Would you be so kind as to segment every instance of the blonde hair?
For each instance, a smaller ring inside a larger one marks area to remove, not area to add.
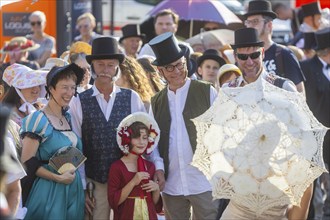
[[[93,28],[96,26],[96,20],[94,16],[89,12],[87,12],[83,14],[78,17],[76,22],[77,24],[82,20],[87,18],[88,19],[89,19]]]
[[[126,57],[124,61],[119,65],[121,72],[121,74],[128,83],[131,89],[137,92],[143,102],[150,102],[153,95],[153,92],[145,72],[142,67],[137,61],[135,58],[130,57]]]
[[[30,20],[31,18],[31,17],[35,16],[40,18],[41,22],[44,23],[46,22],[46,16],[44,12],[40,11],[35,11],[31,13],[29,17]]]
[[[151,58],[143,57],[145,58],[141,58],[137,59],[137,60],[144,70],[147,76],[150,80],[150,85],[151,85],[154,92],[155,93],[161,91],[164,87],[164,82],[163,84],[157,68],[151,64],[152,60]]]

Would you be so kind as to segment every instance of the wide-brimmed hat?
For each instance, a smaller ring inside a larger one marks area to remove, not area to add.
[[[219,82],[219,80],[226,72],[233,71],[236,73],[237,73],[238,76],[243,74],[242,73],[241,71],[236,65],[232,64],[226,64],[224,65],[220,68],[218,73],[217,76],[217,82]]]
[[[205,50],[202,56],[198,57],[197,62],[197,66],[199,67],[202,63],[205,59],[206,60],[210,59],[215,61],[219,63],[220,67],[225,64],[226,64],[226,61],[220,56],[220,52],[218,50],[212,49],[208,49],[206,50]]]
[[[142,112],[136,112],[129,115],[122,120],[117,129],[117,132],[116,139],[119,147],[124,154],[128,154],[129,152],[130,135],[128,128],[131,125],[135,122],[141,122],[146,125],[149,129],[149,138],[148,136],[149,142],[147,150],[146,148],[146,153],[149,154],[152,152],[157,145],[159,141],[160,137],[160,130],[157,123],[149,114]]]
[[[15,63],[6,68],[3,74],[3,81],[7,83],[10,86],[19,89],[25,89],[30,88],[41,85],[45,85],[46,83],[46,76],[48,72],[49,71],[39,70],[34,70],[24,65]]]
[[[142,33],[141,33],[140,29],[140,25],[138,24],[130,24],[123,26],[121,30],[122,30],[123,36],[119,39],[119,43],[121,43],[125,38],[132,37],[137,37],[141,38],[142,42],[144,40],[146,35]]]
[[[234,49],[246,47],[252,47],[257,46],[262,47],[264,46],[264,42],[259,40],[259,36],[257,30],[253,28],[243,28],[235,31],[234,35],[235,37],[235,44],[234,44],[230,46]]]
[[[261,0],[252,0],[254,1],[250,1],[248,5],[248,8],[247,13],[243,16],[246,18],[252,15],[265,15],[270,17],[274,19],[277,18],[277,14],[272,11],[271,3],[269,1]]]
[[[13,37],[9,42],[1,51],[0,49],[0,53],[8,53],[14,51],[18,51],[22,52],[31,51],[39,48],[40,46],[39,44],[35,44],[32,40],[28,40],[27,38],[23,37]]]
[[[92,51],[92,46],[89,44],[85,42],[81,41],[76,41],[78,42],[73,43],[70,47],[69,53],[71,54],[76,53],[83,53],[87,55],[91,55]]]
[[[125,57],[119,50],[118,43],[116,39],[112,37],[100,37],[95,39],[94,39],[92,43],[92,51],[91,55],[86,55],[86,59],[89,64],[91,64],[92,60],[103,59],[116,59],[121,63],[122,63]]]
[[[303,15],[304,17],[311,16],[318,14],[322,14],[321,9],[319,1],[314,2],[301,5],[301,8],[303,12]]]
[[[327,28],[320,30],[316,32],[315,31],[316,46],[315,50],[320,50],[328,48],[330,48],[330,27],[328,28]]]
[[[303,49],[315,49],[316,45],[315,33],[313,32],[305,32],[304,35],[304,45]]]
[[[172,32],[166,32],[153,38],[149,43],[156,57],[156,60],[155,60],[151,63],[156,66],[162,66],[167,65],[177,60],[185,55],[187,51],[187,47],[181,48],[180,49],[179,44],[176,38],[173,34]]]
[[[46,61],[46,62],[45,66],[40,69],[43,70],[48,70],[48,72],[51,68],[52,70],[52,67],[56,66],[61,67],[68,65],[69,63],[63,59],[59,58],[48,58]]]
[[[72,71],[75,75],[76,75],[77,79],[76,85],[78,85],[82,82],[84,75],[84,70],[74,63],[72,63],[63,67],[55,66],[51,69],[47,75],[46,80],[46,85],[49,93],[49,90],[50,86],[54,86],[53,83],[54,78],[60,74],[65,74]]]

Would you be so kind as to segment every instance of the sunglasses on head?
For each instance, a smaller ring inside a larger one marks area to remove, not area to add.
[[[236,53],[236,54],[238,58],[238,59],[242,60],[246,60],[250,57],[251,59],[255,59],[259,58],[260,54],[261,56],[261,51],[258,51],[253,53],[247,54],[242,54]]]
[[[31,22],[29,23],[33,26],[37,25],[40,26],[41,25],[41,21],[37,21],[35,22]]]

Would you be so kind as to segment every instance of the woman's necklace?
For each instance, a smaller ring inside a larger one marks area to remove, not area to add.
[[[64,124],[62,119],[64,118],[63,114],[61,117],[59,117],[54,113],[49,105],[47,105],[53,116],[57,117],[59,120],[59,125],[62,126],[64,125],[62,124]]]

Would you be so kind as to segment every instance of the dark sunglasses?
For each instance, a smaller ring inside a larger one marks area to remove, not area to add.
[[[31,22],[29,23],[33,26],[37,25],[40,26],[41,25],[41,21],[37,21],[35,22]]]
[[[251,59],[255,59],[260,58],[258,57],[262,54],[260,53],[262,52],[258,51],[250,54],[242,54],[236,53],[236,54],[238,58],[238,59],[242,60],[246,60],[250,57]]]

